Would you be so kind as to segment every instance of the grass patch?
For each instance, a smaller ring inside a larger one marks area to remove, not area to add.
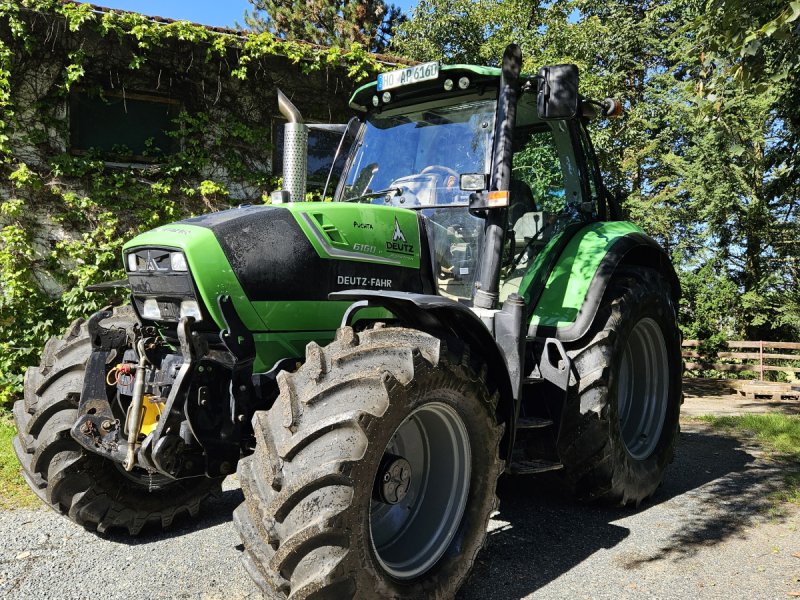
[[[9,417],[0,413],[0,509],[4,510],[14,508],[20,508],[36,506],[42,504],[25,482],[20,473],[21,468],[12,447],[12,439],[16,433],[16,428]]]
[[[788,459],[800,462],[800,416],[774,413],[766,414],[750,414],[735,416],[703,416],[698,419],[706,422],[717,428],[734,431],[755,439],[767,450],[779,454]]]
[[[772,493],[772,499],[777,503],[787,502],[800,505],[800,471],[797,466],[800,462],[800,416],[775,413],[766,414],[750,414],[735,416],[704,416],[696,418],[717,428],[744,436],[755,441],[776,459],[787,463],[791,471],[784,476],[785,488]]]

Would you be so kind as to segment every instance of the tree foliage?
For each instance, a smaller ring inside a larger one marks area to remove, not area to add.
[[[257,32],[269,32],[287,40],[300,40],[329,46],[348,47],[355,42],[374,52],[381,52],[386,49],[395,26],[404,19],[400,9],[381,0],[249,0],[253,6],[252,13],[245,13],[245,24]]]
[[[581,68],[581,93],[590,97],[621,96],[627,111],[622,120],[596,123],[594,133],[608,187],[627,193],[626,211],[671,252],[684,286],[680,317],[685,335],[709,338],[800,339],[800,219],[800,78],[800,2],[727,0],[557,0],[540,4],[513,0],[422,0],[394,38],[393,50],[415,59],[496,64],[506,44],[513,41],[523,46],[525,71],[534,72],[540,65],[573,62]]]
[[[344,112],[348,86],[383,69],[363,47],[329,48],[276,38],[268,33],[240,36],[217,32],[186,22],[161,23],[134,13],[97,12],[91,5],[53,0],[0,0],[0,410],[20,394],[25,366],[35,364],[48,337],[58,334],[75,318],[85,318],[101,306],[124,297],[86,291],[87,285],[124,277],[120,260],[122,244],[138,232],[229,205],[228,185],[237,189],[239,198],[257,202],[276,184],[269,170],[272,152],[270,140],[276,77],[292,74],[317,91],[312,79],[343,90],[318,109],[316,118],[327,118],[332,107]],[[149,165],[118,164],[112,167],[97,153],[74,155],[67,151],[69,120],[65,118],[72,88],[103,96],[109,85],[117,90],[159,90],[182,98],[172,135],[181,142],[177,151]]]

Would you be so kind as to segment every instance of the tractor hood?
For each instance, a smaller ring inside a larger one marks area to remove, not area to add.
[[[182,277],[189,277],[208,314],[220,328],[225,326],[217,305],[219,295],[230,295],[242,321],[250,330],[265,331],[289,328],[284,317],[276,320],[276,305],[287,306],[301,302],[326,302],[329,293],[353,288],[401,291],[432,292],[433,284],[428,265],[427,242],[415,211],[388,206],[344,203],[299,203],[279,206],[246,206],[183,220],[139,235],[124,246],[123,253],[134,298],[167,293],[161,281],[178,281],[178,274],[159,267],[148,253],[179,251],[185,256],[186,270]],[[310,314],[305,324],[290,324],[294,328],[309,329],[316,315]],[[314,323],[313,328],[330,327],[331,323]],[[184,282],[178,289],[187,289],[188,282]],[[138,259],[129,259],[129,254],[136,254]],[[138,261],[138,270],[130,269]]]

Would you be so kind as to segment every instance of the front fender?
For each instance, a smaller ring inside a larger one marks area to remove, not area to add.
[[[471,355],[480,356],[486,365],[488,378],[497,388],[499,395],[497,410],[498,421],[505,423],[506,427],[502,448],[505,451],[509,445],[510,433],[514,431],[515,419],[514,401],[511,381],[503,355],[492,334],[482,321],[470,308],[446,297],[432,295],[380,290],[346,290],[329,294],[329,300],[366,301],[369,306],[382,307],[394,314],[403,325],[423,331],[439,337],[449,337],[461,340],[469,346]]]

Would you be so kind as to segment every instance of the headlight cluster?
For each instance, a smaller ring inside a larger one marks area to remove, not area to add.
[[[147,251],[145,252],[132,252],[127,255],[127,268],[129,272],[137,272],[141,271],[160,272],[172,271],[177,272],[188,272],[188,264],[185,256],[182,252],[176,251],[171,252],[163,251]]]
[[[129,252],[125,257],[125,261],[134,302],[143,318],[149,320],[165,322],[175,322],[184,317],[192,317],[197,321],[203,321],[203,311],[192,282],[186,257],[183,252],[167,248],[137,248]]]

